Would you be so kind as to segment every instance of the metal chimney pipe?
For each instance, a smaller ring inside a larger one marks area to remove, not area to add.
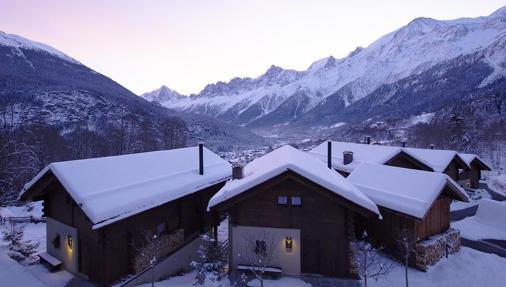
[[[203,150],[203,146],[204,146],[203,142],[199,142],[198,144],[199,160],[199,175],[203,175],[204,173],[204,167]]]
[[[404,141],[402,141],[402,147],[406,147],[406,142]]]
[[[371,144],[371,140],[370,136],[367,136],[366,139],[367,144]]]
[[[430,147],[430,149],[434,149],[434,144],[431,144]]]
[[[240,179],[244,177],[243,170],[243,166],[239,165],[234,165],[232,169],[232,179]]]
[[[332,142],[329,140],[327,143],[327,158],[328,168],[331,169],[332,169]]]
[[[351,163],[352,161],[353,163],[353,152],[351,151],[343,151],[343,164],[346,165]]]

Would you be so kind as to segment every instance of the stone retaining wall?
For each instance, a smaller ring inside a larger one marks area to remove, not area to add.
[[[460,231],[451,228],[444,232],[445,233],[438,234],[416,244],[415,250],[416,256],[416,268],[426,272],[428,268],[436,263],[443,257],[447,254],[451,254],[455,253],[459,251],[461,246]]]

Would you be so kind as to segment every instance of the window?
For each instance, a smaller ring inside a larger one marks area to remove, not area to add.
[[[302,205],[302,201],[301,197],[297,196],[293,196],[291,199],[291,202],[292,206],[300,206]]]
[[[266,242],[263,240],[256,240],[255,243],[256,243],[254,252],[258,255],[261,256],[265,256],[266,252]]]
[[[288,203],[288,197],[286,196],[278,196],[278,197],[277,201],[278,205],[287,205]]]
[[[166,224],[164,223],[160,223],[162,224],[158,224],[156,228],[156,233],[158,236],[164,233],[165,233],[166,229]]]
[[[56,233],[58,234],[55,234],[55,236],[52,241],[53,246],[55,249],[59,249],[60,247],[60,234]]]

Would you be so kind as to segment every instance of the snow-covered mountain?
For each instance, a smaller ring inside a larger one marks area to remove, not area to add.
[[[58,57],[66,61],[76,64],[80,64],[78,61],[72,58],[60,51],[54,48],[42,43],[30,40],[26,38],[16,35],[12,34],[8,34],[0,30],[0,45],[10,47],[15,54],[21,57],[25,57],[22,49],[26,49],[46,53]]]
[[[159,103],[163,103],[165,105],[169,105],[174,102],[181,100],[184,96],[175,91],[168,88],[168,87],[164,85],[160,88],[143,94],[141,96],[145,99],[149,101],[154,101]]]
[[[332,56],[316,61],[305,71],[286,70],[272,65],[263,75],[256,78],[235,78],[226,83],[220,82],[206,86],[199,94],[186,97],[172,97],[166,101],[158,101],[163,105],[173,109],[209,115],[237,124],[261,128],[295,123],[319,104],[333,109],[337,112],[370,95],[381,86],[395,83],[411,76],[418,75],[442,63],[466,57],[490,67],[476,87],[484,87],[498,79],[504,78],[506,74],[506,6],[488,16],[475,18],[465,18],[441,21],[428,18],[417,18],[406,25],[378,39],[366,48],[358,48],[342,59],[337,59]],[[314,116],[312,125],[319,125],[319,118]],[[332,95],[332,101],[325,102]]]
[[[224,149],[238,145],[253,145],[263,143],[263,139],[253,134],[249,130],[228,124],[218,119],[210,119],[204,115],[189,115],[162,107],[158,104],[144,100],[111,79],[87,67],[71,57],[58,50],[47,45],[29,40],[20,36],[0,32],[0,126],[10,125],[14,126],[36,124],[54,126],[62,129],[62,133],[69,133],[79,127],[85,126],[95,131],[104,133],[104,126],[114,126],[123,128],[129,123],[131,130],[141,130],[140,125],[152,126],[159,130],[166,129],[167,122],[181,120],[185,123],[186,138],[187,144],[194,144],[198,141],[206,141],[208,145]],[[152,95],[153,99],[161,100],[179,96],[165,87]]]

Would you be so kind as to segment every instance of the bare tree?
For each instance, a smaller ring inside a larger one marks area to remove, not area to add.
[[[204,285],[206,281],[212,282],[214,287],[214,283],[218,282],[226,276],[226,270],[228,251],[228,241],[218,241],[213,238],[209,232],[201,237],[203,243],[199,247],[198,252],[199,256],[198,260],[191,263],[192,266],[197,270],[196,281],[194,285],[199,286]]]
[[[383,277],[385,277],[393,270],[393,265],[383,257],[380,253],[381,248],[375,248],[371,243],[365,230],[361,241],[356,241],[354,244],[355,251],[355,255],[357,262],[358,271],[359,275],[363,278],[364,282],[364,286],[367,287],[369,278],[373,279],[376,281]]]
[[[412,253],[414,253],[417,240],[418,239],[413,239],[409,234],[408,230],[404,227],[399,231],[399,236],[397,242],[399,249],[399,253],[402,259],[403,263],[405,267],[405,279],[406,287],[409,287],[408,269],[409,267],[409,259]]]
[[[264,285],[264,274],[268,269],[271,265],[276,248],[275,243],[274,236],[270,233],[265,231],[260,234],[249,234],[244,237],[246,244],[243,253],[238,255],[244,259],[250,270],[256,279],[260,281],[260,286],[263,287]]]

